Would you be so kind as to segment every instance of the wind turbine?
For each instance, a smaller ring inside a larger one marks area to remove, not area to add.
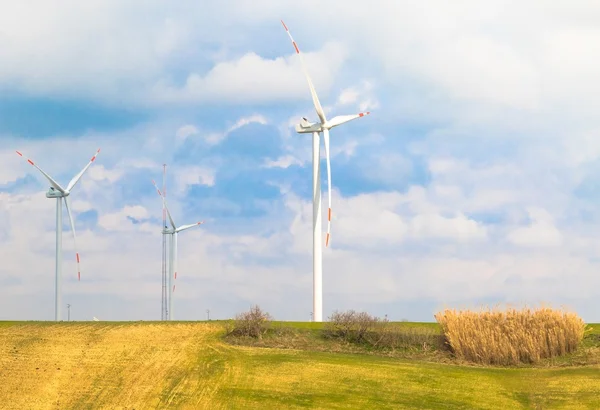
[[[320,121],[316,122],[309,122],[307,118],[303,117],[300,123],[295,128],[297,133],[312,133],[313,137],[312,141],[313,151],[312,155],[313,169],[313,309],[315,322],[322,322],[322,236],[321,229],[322,221],[320,173],[320,133],[323,132],[327,169],[328,193],[328,219],[326,239],[326,247],[330,241],[332,208],[331,203],[331,176],[329,146],[329,130],[342,124],[369,114],[371,112],[357,113],[359,114],[337,116],[328,121],[317,95],[315,88],[309,75],[302,55],[288,28],[282,20],[281,22],[289,37],[296,52],[300,58],[301,63],[310,91],[315,109]]]
[[[95,160],[100,151],[99,148],[87,165],[76,175],[71,180],[65,189],[60,185],[49,175],[34,163],[31,159],[27,159],[28,163],[38,169],[50,183],[51,186],[46,194],[46,198],[57,199],[56,214],[56,251],[55,274],[55,321],[61,321],[61,313],[60,308],[61,304],[62,272],[62,209],[63,197],[65,203],[73,235],[78,277],[80,281],[80,257],[77,248],[76,231],[75,233],[74,222],[71,211],[69,198],[71,191],[87,170]],[[16,151],[19,156],[23,157],[22,152]]]
[[[169,240],[169,270],[168,283],[169,289],[168,312],[168,320],[173,320],[173,294],[175,290],[175,284],[171,282],[177,278],[177,266],[178,260],[177,253],[178,241],[177,243],[178,233],[204,223],[204,221],[178,227],[175,224],[166,203],[166,199],[156,184],[154,180],[152,182],[163,202],[163,206],[166,211],[171,227],[170,229],[166,225],[163,225],[163,235],[170,235]]]

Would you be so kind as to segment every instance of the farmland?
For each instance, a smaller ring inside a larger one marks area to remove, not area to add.
[[[0,322],[0,387],[2,408],[55,408],[66,409],[109,408],[135,409],[146,408],[308,408],[479,408],[483,409],[512,408],[600,408],[600,367],[595,361],[580,367],[569,362],[547,367],[498,368],[452,364],[402,358],[392,358],[369,355],[241,346],[233,346],[223,341],[223,325],[217,322],[90,322],[80,323]]]

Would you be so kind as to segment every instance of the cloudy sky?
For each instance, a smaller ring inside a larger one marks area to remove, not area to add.
[[[330,248],[324,250],[324,317],[336,309],[358,309],[394,319],[431,321],[437,309],[501,303],[564,306],[577,311],[587,321],[600,321],[600,53],[600,7],[596,2],[438,1],[342,1],[232,0],[227,2],[112,0],[2,1],[0,28],[0,319],[52,320],[54,316],[55,201],[45,198],[48,182],[14,152],[19,149],[65,186],[99,147],[102,153],[71,194],[83,275],[78,283],[72,237],[65,222],[63,304],[71,303],[71,319],[143,320],[160,319],[161,203],[150,182],[161,178],[162,163],[168,164],[167,196],[177,225],[206,220],[205,225],[180,234],[175,316],[187,319],[226,318],[256,303],[281,320],[309,320],[312,307],[311,136],[295,134],[293,126],[302,116],[317,119],[299,61],[279,21],[283,18],[299,44],[328,116],[370,110],[373,114],[332,130],[333,221]]]

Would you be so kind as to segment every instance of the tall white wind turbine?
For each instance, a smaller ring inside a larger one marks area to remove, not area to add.
[[[51,186],[46,194],[46,198],[57,199],[56,214],[56,251],[55,274],[55,321],[61,321],[61,301],[62,279],[62,209],[63,197],[67,211],[73,235],[78,277],[80,281],[80,257],[77,248],[76,234],[70,204],[70,197],[71,191],[94,161],[101,150],[99,148],[87,165],[76,175],[71,180],[65,189],[60,185],[49,175],[45,172],[30,159],[27,159],[27,162],[39,170],[49,182]],[[22,152],[16,151],[19,156],[23,157]]]
[[[329,130],[332,128],[357,118],[370,114],[369,112],[347,115],[337,116],[328,121],[317,95],[315,88],[309,75],[301,53],[285,23],[281,21],[299,57],[310,91],[315,109],[320,121],[315,123],[309,122],[307,118],[303,117],[301,122],[296,127],[296,133],[313,133],[313,152],[312,156],[313,168],[313,309],[315,322],[322,322],[323,318],[322,313],[322,236],[321,229],[322,219],[320,175],[320,133],[323,132],[327,169],[328,193],[328,219],[326,239],[326,247],[330,241],[332,208],[331,203],[331,173],[329,147]]]
[[[169,289],[168,308],[168,320],[173,320],[174,317],[173,312],[173,294],[175,290],[175,285],[173,282],[177,277],[177,270],[178,258],[177,254],[178,240],[178,233],[204,223],[204,221],[178,227],[175,224],[166,203],[166,199],[156,184],[154,180],[152,182],[163,202],[163,206],[166,211],[171,227],[163,226],[163,231],[161,232],[165,235],[170,235],[169,240],[169,266],[168,285]]]

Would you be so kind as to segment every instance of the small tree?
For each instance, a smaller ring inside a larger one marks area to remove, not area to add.
[[[238,336],[246,336],[261,339],[270,327],[272,318],[267,312],[263,312],[258,305],[254,305],[249,311],[237,314],[234,321],[233,328],[229,333]]]

